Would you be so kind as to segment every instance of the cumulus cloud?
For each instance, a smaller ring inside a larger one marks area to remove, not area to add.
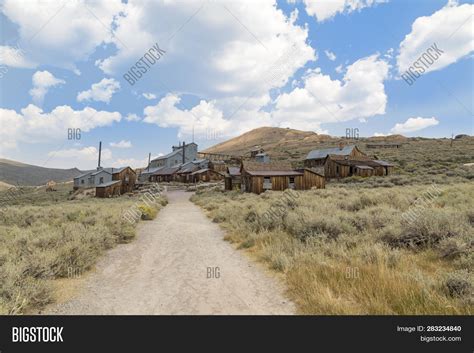
[[[418,117],[412,118],[407,119],[404,123],[397,123],[390,131],[395,134],[401,134],[414,132],[426,128],[430,126],[434,126],[439,124],[439,121],[435,117],[427,118]]]
[[[364,8],[373,6],[378,3],[386,2],[388,0],[329,0],[323,1],[307,0],[303,0],[308,15],[313,16],[320,22],[330,19],[339,13],[349,13],[362,10]]]
[[[53,87],[65,83],[65,81],[61,79],[54,77],[54,75],[47,71],[36,71],[32,77],[33,88],[29,92],[34,102],[40,106],[43,102],[44,98],[50,87]]]
[[[191,135],[194,129],[195,136],[205,136],[209,129],[213,129],[215,131],[226,135],[231,129],[231,122],[223,118],[223,113],[215,106],[214,102],[207,102],[203,100],[200,103],[189,110],[185,109],[181,109],[177,107],[181,100],[179,96],[172,94],[167,94],[156,106],[149,106],[144,109],[145,118],[142,120],[147,123],[153,123],[161,127],[178,127],[180,135]]]
[[[357,118],[367,118],[379,114],[384,114],[387,100],[383,82],[388,76],[389,64],[379,58],[377,54],[358,60],[349,66],[342,80],[332,80],[329,75],[325,75],[319,70],[310,70],[305,77],[303,87],[297,87],[290,92],[281,94],[276,100],[276,108],[272,115],[273,120],[278,121],[279,125],[302,129],[319,129],[321,123],[348,121]]]
[[[182,6],[181,2],[142,2],[132,0],[125,6],[124,15],[117,18],[116,36],[114,42],[118,49],[117,53],[96,63],[106,74],[123,74],[157,41],[161,48],[166,51],[159,63],[149,69],[154,73],[145,75],[140,79],[140,84],[148,87],[162,90],[165,82],[168,91],[183,92],[201,97],[219,98],[236,96],[245,98],[250,91],[260,95],[270,89],[262,77],[279,58],[292,51],[294,46],[299,48],[298,55],[291,57],[280,73],[281,78],[275,85],[281,87],[301,67],[307,62],[315,59],[314,49],[306,43],[308,28],[295,25],[296,15],[288,17],[278,8],[274,0],[228,2],[223,0],[203,3],[199,0],[186,1],[187,6]],[[170,23],[187,23],[178,33]],[[206,38],[205,43],[197,38]]]
[[[99,83],[92,84],[91,89],[84,91],[79,92],[76,99],[80,102],[86,100],[102,101],[103,102],[109,103],[114,93],[116,93],[120,88],[120,83],[114,79],[110,79],[104,78]]]
[[[332,52],[328,50],[325,50],[324,52],[328,58],[329,60],[334,61],[336,60],[336,55]]]
[[[62,2],[54,0],[30,1],[26,7],[22,2],[14,0],[3,0],[1,8],[1,13],[18,26],[19,41],[12,46],[1,48],[0,52],[12,54],[15,47],[21,47],[24,51],[21,60],[10,60],[10,65],[17,67],[33,67],[44,64],[75,70],[77,61],[85,60],[95,51],[96,47],[104,43],[111,43],[113,32],[103,27],[105,26],[111,28],[115,18],[126,5],[119,0],[97,1],[90,1],[82,0]]]
[[[399,53],[397,57],[397,65],[399,73],[403,73],[417,61],[434,43],[443,52],[438,59],[425,70],[427,72],[439,70],[467,56],[474,51],[474,36],[472,35],[474,4],[464,4],[460,5],[455,1],[450,1],[444,7],[429,16],[423,16],[416,19],[412,25],[411,31],[400,44]]]
[[[118,142],[111,142],[110,145],[111,147],[120,148],[131,148],[132,146],[132,145],[131,141],[122,140]]]
[[[47,114],[40,108],[32,104],[30,104],[18,113],[14,110],[0,108],[0,136],[0,148],[5,149],[15,148],[18,142],[32,143],[49,142],[53,139],[65,139],[67,136],[67,128],[78,128],[85,132],[89,131],[97,127],[108,126],[121,120],[121,114],[117,112],[98,111],[93,108],[87,107],[82,110],[75,110],[68,106],[59,106]]]
[[[135,114],[128,114],[125,118],[126,121],[133,122],[139,121],[141,120],[139,116]]]
[[[36,63],[34,63],[27,58],[26,53],[20,46],[16,46],[0,45],[0,64],[16,68],[36,68]]]
[[[54,150],[48,153],[49,160],[48,161],[48,166],[53,167],[76,167],[80,169],[92,169],[97,164],[99,152],[97,148],[93,146],[87,146],[89,147]],[[112,151],[104,147],[101,151],[101,161],[106,163],[111,161],[112,157]]]

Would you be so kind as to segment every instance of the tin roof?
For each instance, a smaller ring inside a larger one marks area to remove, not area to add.
[[[180,166],[176,166],[174,167],[169,167],[163,168],[159,170],[152,174],[155,175],[171,175],[173,174],[180,169]]]
[[[105,183],[97,185],[96,184],[96,188],[108,187],[109,186],[119,183],[121,183],[121,180],[115,180]]]
[[[342,149],[338,147],[323,149],[313,150],[309,152],[306,158],[307,159],[321,159],[325,158],[329,155],[349,155],[355,147],[355,145],[349,145],[342,147]]]

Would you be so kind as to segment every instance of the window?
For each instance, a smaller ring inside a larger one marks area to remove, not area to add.
[[[264,177],[263,185],[263,189],[266,190],[271,189],[272,187],[271,178],[269,177]]]
[[[105,183],[104,182],[104,178],[102,177],[101,176],[99,180],[99,184]]]
[[[81,179],[81,184],[84,184],[84,179]]]
[[[291,189],[295,189],[295,177],[289,177],[289,188]]]

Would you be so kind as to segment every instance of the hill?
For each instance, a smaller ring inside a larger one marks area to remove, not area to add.
[[[69,169],[62,169],[48,168],[26,164],[6,159],[0,159],[0,182],[15,185],[30,185],[34,186],[38,185],[42,185],[46,183],[50,180],[53,180],[57,182],[70,181],[76,176],[82,173],[79,169],[75,168]]]
[[[314,132],[291,129],[272,127],[262,127],[250,131],[224,142],[220,143],[205,150],[202,152],[215,153],[220,153],[239,156],[248,154],[250,150],[256,146],[260,146],[275,158],[290,159],[298,158],[301,153],[306,153],[319,144],[338,140],[328,135],[321,135]]]

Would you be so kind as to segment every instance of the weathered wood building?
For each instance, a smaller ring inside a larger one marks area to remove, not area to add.
[[[96,189],[96,197],[103,198],[107,198],[121,195],[121,180],[114,180],[102,184],[97,186]]]
[[[366,156],[357,146],[353,145],[346,145],[340,144],[339,147],[330,148],[314,150],[310,151],[307,156],[304,162],[304,166],[308,168],[316,167],[324,165],[327,155],[334,155],[352,157],[362,156]]]
[[[327,155],[324,165],[324,174],[327,179],[336,178],[343,178],[353,176],[358,176],[365,177],[390,175],[393,171],[394,165],[388,162],[380,160],[374,160],[364,156],[351,157],[338,155]]]
[[[227,172],[225,176],[225,190],[240,190],[241,188],[241,178],[240,167],[227,167]]]
[[[319,174],[315,171],[307,168],[304,169],[294,170],[289,163],[279,162],[263,163],[243,161],[240,170],[241,176],[242,190],[259,194],[267,190],[283,191],[287,189],[304,190],[310,189],[314,187],[321,188],[325,188],[325,180],[324,176]]]
[[[203,168],[205,169],[200,169],[191,173],[191,182],[195,183],[202,182],[218,181],[224,179],[224,175],[221,173],[216,171],[209,168]]]
[[[134,170],[130,167],[124,167],[120,168],[112,168],[111,173],[112,171],[112,180],[114,181],[121,180],[120,191],[122,195],[128,192],[132,192],[135,186],[137,180],[137,176]]]

